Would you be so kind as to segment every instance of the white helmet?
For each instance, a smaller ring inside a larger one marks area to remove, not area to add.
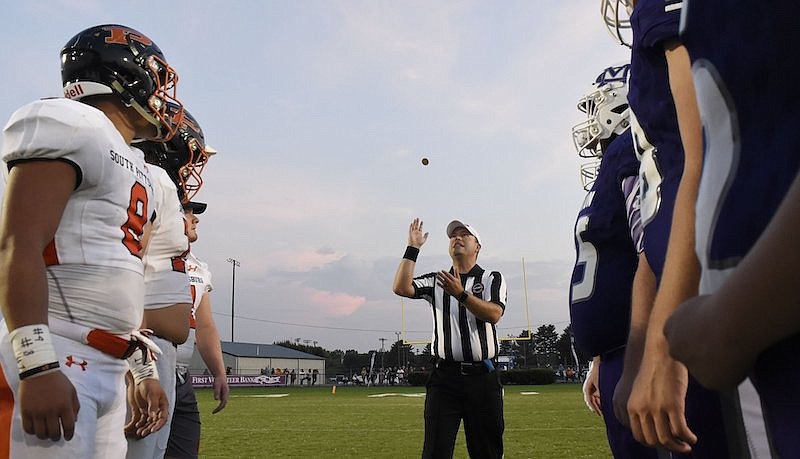
[[[606,28],[615,41],[630,48],[632,44],[632,36],[630,18],[633,8],[633,0],[601,0],[601,12]],[[622,7],[624,7],[624,11],[621,13]]]
[[[630,111],[627,99],[627,82],[630,65],[626,63],[620,63],[607,68],[600,74],[585,95],[579,101],[577,106],[580,111],[586,114],[587,120],[572,127],[573,140],[576,149],[580,157],[599,157],[603,155],[600,140],[610,139],[612,135],[622,134],[630,125],[629,117]]]

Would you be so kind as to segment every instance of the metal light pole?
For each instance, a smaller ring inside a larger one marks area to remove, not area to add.
[[[385,351],[384,344],[386,340],[386,338],[379,338],[379,339],[381,342],[381,367],[382,369],[385,368],[384,361],[384,355]]]
[[[402,366],[402,362],[401,351],[400,346],[401,348],[400,337],[401,332],[394,332],[397,336],[397,341],[398,361],[398,367]]]
[[[232,264],[232,281],[231,304],[231,342],[235,342],[234,326],[235,310],[235,277],[236,267],[240,266],[240,262],[232,258],[228,258],[226,261]]]

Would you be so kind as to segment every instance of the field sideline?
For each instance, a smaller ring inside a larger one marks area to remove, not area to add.
[[[423,439],[424,387],[339,387],[333,395],[330,386],[309,388],[234,388],[226,410],[216,415],[209,414],[216,404],[209,389],[197,389],[203,426],[200,456],[204,458],[263,458],[292,457],[315,458],[420,458]],[[580,384],[556,384],[545,386],[505,386],[505,457],[510,459],[521,458],[611,458],[605,438],[602,420],[588,411],[583,401]],[[455,458],[468,458],[462,429],[457,439]]]

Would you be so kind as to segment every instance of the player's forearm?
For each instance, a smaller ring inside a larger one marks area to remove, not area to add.
[[[21,248],[13,248],[8,244],[3,244],[3,249],[0,249],[0,306],[9,331],[25,325],[47,323],[48,299],[48,288],[41,253]]]
[[[405,258],[401,259],[401,260],[396,273],[393,284],[393,292],[398,295],[406,297],[410,297],[414,295],[413,278],[415,261]]]
[[[681,178],[675,201],[663,274],[649,322],[648,335],[647,339],[653,346],[666,353],[666,341],[663,334],[663,327],[667,319],[682,302],[697,295],[700,274],[699,265],[695,252],[695,209],[702,168],[702,130],[691,72],[691,64],[687,49],[682,44],[674,44],[665,51],[668,66],[670,87],[673,95],[680,135],[684,153],[684,164]]]
[[[700,275],[700,270],[695,251],[695,208],[700,172],[695,166],[687,164],[677,193],[663,275],[659,286],[648,322],[646,352],[668,357],[668,346],[663,331],[666,321],[681,303],[697,295]]]
[[[675,108],[681,142],[684,152],[684,170],[681,184],[685,183],[687,176],[693,183],[699,183],[699,179],[702,168],[703,143],[702,126],[691,69],[691,63],[687,49],[682,44],[673,44],[673,46],[665,51],[668,66],[669,82]]]
[[[504,310],[497,304],[489,301],[483,300],[473,295],[467,295],[467,300],[462,304],[477,318],[485,322],[496,324],[501,318]]]
[[[196,330],[196,339],[198,351],[201,357],[209,370],[214,377],[225,376],[225,366],[222,356],[222,352],[220,338],[218,331],[215,326]]]

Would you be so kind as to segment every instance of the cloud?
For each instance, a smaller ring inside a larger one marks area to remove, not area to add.
[[[348,316],[354,313],[367,300],[362,296],[356,296],[340,292],[332,292],[310,288],[306,288],[305,293],[312,304],[321,308],[323,312],[331,316],[337,317]]]
[[[282,270],[294,272],[306,272],[314,269],[318,269],[339,260],[346,255],[342,252],[338,252],[328,248],[321,248],[317,249],[309,247],[306,248],[272,252],[265,257],[273,268],[278,268]]]

